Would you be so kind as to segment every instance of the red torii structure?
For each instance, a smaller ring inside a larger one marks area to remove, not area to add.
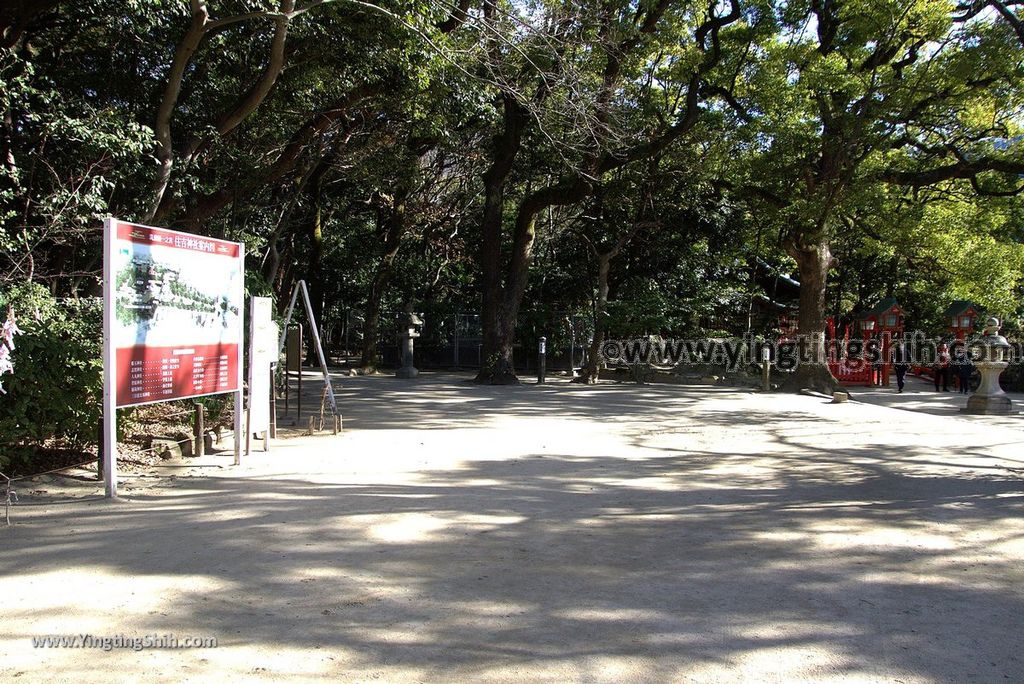
[[[891,356],[891,343],[894,336],[899,337],[904,333],[905,312],[893,296],[882,300],[867,312],[862,320],[862,329],[865,333],[865,342],[869,339],[872,333],[877,333],[881,342],[881,376],[878,384],[888,386],[892,369]]]
[[[904,312],[895,298],[886,298],[867,311],[859,321],[860,332],[863,337],[864,349],[860,357],[850,357],[846,355],[849,346],[850,326],[845,329],[842,344],[838,344],[836,337],[835,322],[831,316],[826,320],[827,332],[830,339],[828,364],[831,373],[839,382],[872,386],[876,384],[875,366],[865,358],[864,353],[872,339],[878,334],[881,345],[880,376],[876,379],[879,385],[888,385],[892,368],[890,353],[892,337],[902,335],[904,328]]]

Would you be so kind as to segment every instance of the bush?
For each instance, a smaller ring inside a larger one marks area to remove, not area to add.
[[[0,293],[0,312],[11,306],[23,334],[16,336],[13,355],[14,373],[3,376],[3,388],[8,393],[0,395],[0,469],[12,462],[25,462],[42,446],[79,449],[96,441],[102,405],[102,307],[100,299],[54,299],[45,288],[36,284],[21,284]]]

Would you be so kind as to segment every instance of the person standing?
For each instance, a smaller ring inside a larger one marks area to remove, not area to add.
[[[896,344],[893,351],[893,362],[898,389],[898,393],[902,393],[905,386],[905,381],[909,366],[907,362],[907,356],[905,344],[901,339]]]
[[[959,394],[970,394],[970,389],[971,379],[973,372],[973,364],[970,356],[967,351],[963,349],[959,349],[954,360],[955,369],[957,378]]]
[[[946,343],[940,343],[937,349],[935,362],[933,365],[933,373],[935,390],[939,392],[941,383],[941,391],[949,391],[949,385],[951,373],[951,358]]]

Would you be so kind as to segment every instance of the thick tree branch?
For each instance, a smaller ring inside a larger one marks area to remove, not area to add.
[[[324,134],[359,103],[385,91],[386,85],[382,80],[360,86],[347,93],[328,108],[310,117],[291,137],[272,164],[254,180],[246,184],[240,189],[226,187],[202,197],[186,214],[185,222],[193,227],[229,204],[236,196],[245,197],[277,181],[296,168],[298,161],[314,139]]]
[[[1024,174],[1024,161],[1003,158],[982,156],[971,159],[964,158],[955,163],[921,170],[888,169],[878,173],[876,178],[887,183],[912,187],[921,187],[955,179],[971,179],[982,173],[993,172],[1016,175]]]
[[[259,106],[273,87],[283,67],[285,48],[290,18],[289,14],[294,8],[295,0],[281,0],[281,13],[273,17],[276,25],[270,48],[268,62],[260,76],[250,89],[237,101],[233,108],[223,114],[219,119],[216,126],[217,132],[221,137],[228,135]]]
[[[190,5],[192,12],[190,24],[184,36],[177,46],[167,78],[162,98],[156,114],[154,129],[157,144],[155,153],[159,166],[156,178],[153,183],[152,196],[145,220],[151,220],[155,216],[164,196],[171,174],[174,162],[171,128],[171,121],[181,90],[183,76],[205,33],[209,15],[205,0],[191,0]]]
[[[1003,2],[999,0],[989,0],[988,4],[996,9],[1000,14],[1011,26],[1017,35],[1022,45],[1024,45],[1024,25],[1014,12]]]
[[[471,0],[458,0],[458,4],[453,8],[451,13],[448,18],[434,25],[441,33],[450,33],[456,29],[464,23],[468,17],[468,11],[471,4]]]
[[[536,216],[547,207],[571,205],[583,199],[593,190],[591,184],[580,176],[562,182],[547,186],[528,195],[520,203],[513,230],[513,247],[509,266],[504,305],[507,313],[512,315],[517,310],[526,286],[535,235]]]
[[[226,137],[255,111],[271,91],[284,66],[285,47],[290,20],[301,11],[295,10],[295,0],[281,0],[279,12],[260,12],[241,14],[217,20],[210,19],[206,0],[190,0],[192,19],[185,36],[178,45],[158,112],[154,129],[157,137],[156,156],[160,166],[153,186],[153,196],[145,220],[168,215],[174,204],[166,194],[175,162],[171,131],[171,120],[177,104],[185,71],[205,35],[229,24],[254,18],[272,18],[276,24],[270,47],[268,61],[257,80],[234,104],[218,117],[215,127],[217,136]],[[209,144],[209,138],[195,135],[190,138],[181,155],[183,162],[187,164]],[[319,5],[319,0],[303,10]]]
[[[57,7],[60,0],[8,0],[0,5],[0,49],[4,48],[9,49],[15,46],[31,23],[39,16]]]

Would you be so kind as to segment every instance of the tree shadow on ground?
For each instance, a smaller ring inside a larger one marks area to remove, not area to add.
[[[956,454],[935,446],[833,440],[818,414],[789,413],[785,425],[769,412],[694,410],[695,398],[672,388],[641,388],[629,399],[618,389],[523,388],[501,395],[462,386],[434,388],[435,407],[448,400],[476,406],[473,416],[445,421],[401,389],[380,391],[358,410],[386,428],[476,426],[489,416],[592,418],[692,413],[706,426],[767,434],[767,450],[732,449],[693,439],[683,420],[670,435],[647,423],[626,432],[639,452],[631,456],[526,453],[514,459],[462,461],[458,468],[423,470],[405,482],[345,484],[292,477],[192,478],[123,506],[82,506],[72,535],[61,530],[63,510],[37,516],[9,538],[3,573],[45,573],[85,564],[124,576],[167,575],[207,578],[216,588],[177,606],[174,614],[145,618],[153,633],[188,627],[221,636],[221,645],[246,644],[346,653],[343,676],[404,667],[428,677],[520,671],[590,681],[607,675],[614,663],[629,663],[631,676],[667,681],[705,672],[712,678],[743,672],[796,676],[920,677],[930,680],[1024,679],[1024,667],[1017,655],[1021,598],[1022,482],[993,461],[964,465]]]

